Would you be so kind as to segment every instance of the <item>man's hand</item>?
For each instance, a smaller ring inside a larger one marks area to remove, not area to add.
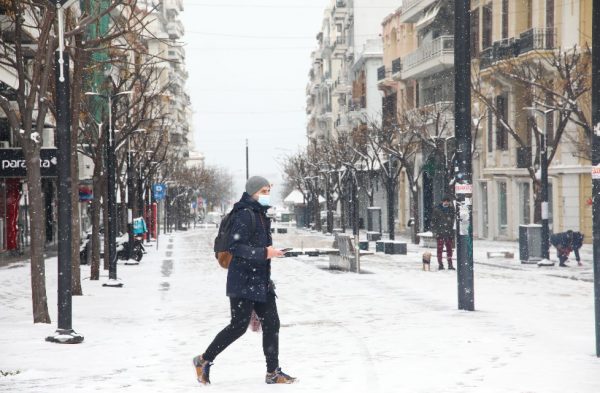
[[[284,252],[271,246],[270,246],[268,247],[267,248],[267,259],[270,259],[278,257],[282,257],[284,256]]]

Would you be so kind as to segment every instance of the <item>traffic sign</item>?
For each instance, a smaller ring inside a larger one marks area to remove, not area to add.
[[[166,185],[161,183],[158,183],[153,185],[153,199],[157,201],[163,200],[165,198],[166,190],[167,189]]]

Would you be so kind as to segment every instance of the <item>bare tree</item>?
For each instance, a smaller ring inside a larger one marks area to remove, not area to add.
[[[541,220],[541,185],[538,173],[541,167],[541,138],[546,131],[548,152],[548,167],[561,146],[565,147],[565,139],[576,146],[575,153],[585,159],[590,160],[589,139],[592,134],[592,126],[588,117],[590,101],[590,78],[591,56],[589,47],[581,48],[576,46],[568,50],[559,49],[541,52],[527,58],[513,58],[505,59],[491,66],[492,72],[487,76],[482,74],[488,71],[480,71],[473,80],[472,89],[477,100],[485,106],[496,119],[496,135],[507,134],[513,139],[517,147],[533,157],[525,166],[533,185],[535,206],[533,219],[537,222]],[[522,112],[507,117],[506,104],[500,97],[508,84],[520,91],[519,102],[524,104],[519,108]],[[581,133],[569,134],[568,127],[571,122],[581,128]],[[540,118],[530,107],[547,114],[542,118],[543,126],[538,124]],[[501,147],[497,140],[496,147],[507,148],[506,142]],[[535,152],[532,151],[535,144]]]

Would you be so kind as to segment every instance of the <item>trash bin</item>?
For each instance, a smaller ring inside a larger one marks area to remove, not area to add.
[[[519,250],[521,263],[526,264],[535,264],[543,259],[542,256],[542,226],[539,224],[531,224],[527,225],[519,225]]]

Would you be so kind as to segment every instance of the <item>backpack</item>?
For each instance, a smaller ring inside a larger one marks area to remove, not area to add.
[[[218,234],[214,241],[214,247],[215,257],[222,268],[227,269],[233,258],[233,255],[228,251],[230,233],[233,222],[233,217],[236,212],[233,210],[224,217],[219,226]],[[256,218],[254,212],[248,208],[242,209],[249,212],[251,216],[252,228],[250,238],[253,237],[256,230]]]

